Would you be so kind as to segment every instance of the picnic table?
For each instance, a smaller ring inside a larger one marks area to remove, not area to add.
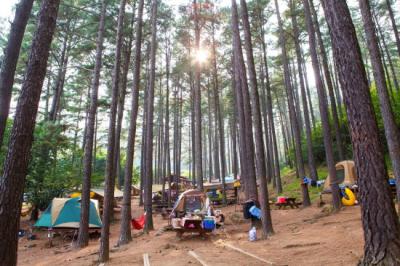
[[[194,219],[186,218],[181,228],[174,228],[175,231],[178,238],[182,238],[183,234],[187,232],[192,233],[197,233],[201,236],[204,237],[204,236],[207,232],[211,232],[213,230],[208,230],[203,228],[202,225],[202,220],[200,219]]]
[[[293,209],[298,208],[300,207],[298,206],[302,204],[298,202],[296,202],[296,198],[286,198],[286,201],[284,202],[275,203],[275,207],[276,206],[279,208],[277,209],[282,209],[282,208],[284,209],[289,206],[290,207]]]

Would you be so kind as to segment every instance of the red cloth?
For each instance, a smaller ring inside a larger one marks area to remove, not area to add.
[[[287,202],[287,198],[285,197],[277,197],[277,203],[279,203],[283,204]]]
[[[131,222],[133,228],[137,230],[140,230],[144,228],[145,220],[145,214],[144,214],[137,219],[132,219]]]

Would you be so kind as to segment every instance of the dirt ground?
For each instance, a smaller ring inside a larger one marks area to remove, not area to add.
[[[194,251],[208,266],[221,265],[235,265],[246,266],[267,265],[269,264],[226,247],[222,243],[226,243],[255,255],[275,265],[356,265],[362,255],[363,241],[359,207],[346,207],[340,213],[328,215],[323,208],[313,207],[302,209],[272,210],[272,216],[275,234],[266,240],[259,240],[255,242],[248,242],[248,231],[251,225],[242,219],[241,207],[230,206],[222,209],[227,218],[224,228],[203,239],[196,235],[185,235],[180,241],[172,231],[164,231],[163,227],[169,223],[159,215],[154,216],[155,230],[148,235],[144,235],[135,230],[134,240],[129,244],[119,248],[113,248],[110,253],[111,259],[107,265],[143,265],[143,254],[148,252],[151,265],[175,266],[186,265],[201,265],[196,259],[189,255],[189,251]],[[45,265],[52,266],[98,265],[96,261],[98,256],[99,239],[91,239],[89,247],[81,250],[74,250],[71,246],[71,240],[63,240],[59,236],[53,241],[54,247],[49,249],[45,231],[35,233],[38,239],[31,242],[24,238],[20,238],[18,257],[18,265]],[[119,231],[118,214],[116,220],[111,229],[110,243],[112,247],[117,243]],[[134,217],[138,217],[142,213],[139,207],[134,207]],[[28,227],[26,220],[22,227]]]

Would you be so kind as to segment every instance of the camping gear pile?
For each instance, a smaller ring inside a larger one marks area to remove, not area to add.
[[[213,203],[218,204],[222,203],[223,197],[222,190],[223,192],[223,186],[221,182],[217,180],[213,180],[212,182],[208,182],[203,184],[203,188],[206,193],[210,199]],[[225,190],[227,202],[227,204],[233,204],[237,202],[238,192],[239,187],[240,189],[240,181],[236,180],[232,177],[227,176],[226,178],[225,176]]]
[[[196,232],[202,235],[208,232],[212,232],[216,228],[217,224],[217,218],[214,213],[211,206],[210,207],[210,202],[205,193],[198,190],[192,189],[188,190],[181,194],[176,202],[171,214],[171,224],[174,231],[176,231],[178,237],[182,237],[185,232]],[[219,212],[219,218],[223,215]]]

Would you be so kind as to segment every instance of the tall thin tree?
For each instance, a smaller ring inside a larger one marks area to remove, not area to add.
[[[310,4],[308,0],[303,0],[304,11],[305,15],[307,28],[309,39],[309,43],[312,62],[316,84],[319,103],[319,107],[323,132],[323,136],[325,151],[326,160],[328,168],[329,175],[331,180],[332,180],[331,185],[332,192],[333,206],[335,210],[339,210],[340,206],[340,200],[339,187],[336,181],[336,171],[333,151],[332,138],[330,130],[329,120],[327,99],[324,87],[318,58],[317,49],[317,45],[315,37],[315,28],[312,19]]]
[[[124,178],[124,185],[122,209],[121,220],[121,226],[119,240],[119,244],[126,244],[132,240],[131,231],[131,191],[133,170],[134,152],[134,147],[135,143],[137,122],[139,99],[140,73],[141,63],[142,30],[143,26],[143,18],[144,0],[139,0],[138,7],[138,12],[135,33],[135,48],[133,72],[132,94],[131,99],[131,108],[129,124],[128,143],[127,142],[126,160]]]
[[[240,138],[240,146],[241,150],[240,154],[241,166],[242,166],[241,173],[245,182],[246,199],[258,200],[258,193],[256,179],[254,148],[252,122],[250,100],[246,70],[244,61],[239,28],[239,18],[236,0],[231,1],[232,9],[232,24],[233,38],[234,70],[236,105],[235,105],[238,110]]]
[[[201,62],[197,61],[195,64],[195,75],[194,98],[194,112],[195,120],[194,118],[195,132],[194,138],[195,146],[195,155],[196,153],[195,162],[195,172],[197,187],[199,190],[203,190],[203,182],[202,145],[202,128],[201,105]],[[198,4],[197,0],[193,0],[194,12],[194,16],[195,38],[195,42],[196,52],[200,53],[200,4]]]
[[[103,223],[101,233],[99,257],[99,262],[105,262],[109,260],[109,243],[110,225],[114,207],[115,173],[115,162],[116,152],[115,148],[116,132],[116,119],[119,90],[121,63],[121,56],[123,40],[123,27],[125,12],[126,0],[121,0],[119,8],[117,32],[114,67],[112,73],[111,99],[108,135],[107,157],[106,166],[106,173],[104,189],[103,216],[102,221]]]
[[[144,195],[144,203],[146,215],[146,220],[144,230],[148,232],[154,228],[153,224],[152,213],[152,186],[153,172],[152,168],[153,140],[153,128],[154,106],[154,100],[155,74],[155,70],[157,42],[156,35],[157,37],[157,13],[158,9],[157,0],[153,0],[151,10],[151,33],[150,70],[148,93],[147,113],[146,120],[146,125],[147,129],[145,138],[147,147],[146,148],[144,162],[144,176],[145,180]]]
[[[391,107],[390,99],[386,82],[385,74],[381,59],[381,56],[378,44],[379,40],[378,40],[372,15],[369,1],[365,0],[359,0],[360,8],[362,16],[366,38],[375,80],[379,96],[380,108],[384,125],[386,138],[394,174],[398,183],[400,182],[400,132],[398,127],[396,124],[392,108]],[[397,186],[397,199],[400,199],[400,186]]]
[[[83,177],[81,199],[81,209],[80,224],[76,246],[81,248],[87,246],[89,241],[89,220],[90,198],[90,193],[92,169],[94,135],[96,131],[95,128],[96,120],[99,82],[102,63],[102,58],[105,27],[106,0],[102,0],[102,4],[99,25],[97,36],[96,51],[95,66],[92,80],[90,96],[90,104],[88,109],[87,120],[85,128],[84,140],[85,144],[84,146],[83,171]]]
[[[250,85],[251,108],[252,108],[255,143],[255,154],[257,170],[257,174],[259,175],[260,185],[260,201],[262,213],[262,220],[263,236],[265,239],[268,235],[273,233],[272,221],[269,204],[269,196],[267,184],[267,171],[265,161],[265,156],[262,121],[257,81],[257,77],[254,60],[252,40],[247,5],[245,0],[241,0],[240,2],[244,36],[245,37],[244,46],[246,51],[247,63]]]
[[[317,171],[313,152],[313,148],[311,126],[310,119],[308,114],[309,112],[307,101],[307,98],[305,85],[303,71],[301,50],[299,36],[300,35],[299,30],[297,19],[296,7],[294,1],[290,0],[291,16],[292,24],[293,28],[294,40],[296,55],[300,85],[304,116],[305,128],[306,141],[307,145],[308,163],[311,178],[315,183],[318,179],[318,175]]]
[[[293,131],[293,136],[295,141],[294,145],[296,158],[296,163],[298,170],[299,177],[303,179],[306,175],[305,173],[304,162],[302,156],[300,129],[298,124],[298,120],[296,117],[296,113],[294,103],[293,90],[292,85],[290,79],[290,75],[286,41],[283,30],[283,24],[280,13],[279,8],[278,2],[279,1],[275,0],[275,6],[277,14],[280,35],[279,39],[282,50],[282,59],[284,70],[284,81],[288,99],[288,105],[291,124]],[[302,180],[301,189],[302,187],[303,205],[306,207],[311,205],[307,184],[306,185]]]
[[[7,155],[4,163],[3,174],[0,180],[0,247],[0,266],[12,266],[17,264],[18,233],[22,199],[26,176],[28,172],[28,168],[33,140],[33,135],[43,83],[45,77],[48,58],[52,40],[56,25],[58,11],[60,0],[42,0],[39,13],[36,30],[34,34],[25,75],[18,102],[9,144]]]
[[[0,147],[2,146],[3,138],[9,112],[12,91],[12,87],[14,83],[14,78],[22,42],[25,30],[32,8],[34,0],[21,0],[16,9],[14,19],[12,23],[7,45],[5,49],[0,71]]]

